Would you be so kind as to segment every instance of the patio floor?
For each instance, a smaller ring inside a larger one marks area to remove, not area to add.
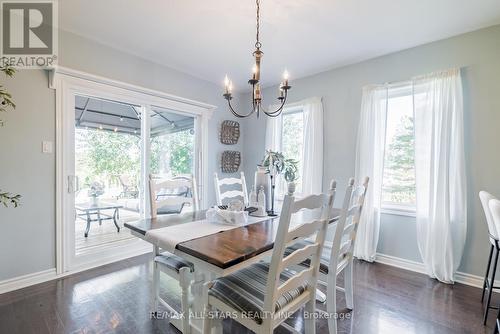
[[[118,232],[112,220],[103,220],[101,225],[96,221],[92,222],[89,233],[87,238],[84,237],[84,233],[86,228],[86,221],[79,218],[75,220],[75,249],[77,255],[92,249],[115,242],[136,238],[131,234],[129,229],[123,226],[125,222],[137,220],[140,218],[139,213],[123,209],[119,209],[119,214],[120,218],[118,224],[120,227],[120,232]],[[103,214],[113,215],[113,210],[102,210]]]

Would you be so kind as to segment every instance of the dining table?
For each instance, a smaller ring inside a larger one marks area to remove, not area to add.
[[[174,249],[168,249],[176,255],[192,263],[194,267],[194,276],[191,288],[192,302],[190,308],[190,324],[192,333],[202,333],[203,297],[203,286],[206,282],[232,273],[240,269],[257,262],[270,259],[279,223],[279,216],[253,217],[249,215],[247,223],[243,225],[225,226],[218,232],[205,235],[197,235],[194,239],[184,240],[176,244]],[[156,254],[161,252],[159,245],[148,236],[160,231],[176,233],[182,233],[182,224],[188,224],[201,221],[205,224],[217,224],[207,219],[207,210],[201,210],[170,215],[161,215],[154,218],[149,218],[128,222],[123,225],[132,231],[130,232],[135,236],[151,243]],[[292,216],[290,228],[294,228],[304,222],[319,218],[321,210],[305,210],[297,213]],[[331,228],[340,217],[340,209],[333,208],[329,221]],[[170,323],[178,329],[182,328],[179,319],[170,319]],[[216,332],[222,332],[222,325],[216,322]]]

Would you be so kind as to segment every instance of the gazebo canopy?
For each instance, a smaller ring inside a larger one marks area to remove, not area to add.
[[[97,129],[132,134],[140,134],[141,126],[141,107],[125,103],[83,96],[76,96],[75,103],[75,127],[80,128]],[[157,107],[153,107],[150,121],[151,127],[150,133],[152,137],[192,129],[194,129],[194,118],[177,113],[172,110]]]

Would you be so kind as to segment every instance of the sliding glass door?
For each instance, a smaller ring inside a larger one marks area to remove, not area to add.
[[[68,187],[65,197],[66,214],[64,219],[65,271],[89,267],[151,250],[150,245],[135,237],[124,225],[127,222],[149,217],[149,178],[199,177],[201,168],[197,145],[201,142],[197,132],[200,117],[180,110],[148,104],[143,100],[136,100],[111,94],[90,94],[84,91],[75,91],[71,96],[66,113],[71,115],[66,122],[66,149],[64,153],[64,164],[66,168]],[[180,210],[193,210],[187,207]]]
[[[143,194],[140,190],[141,158],[141,107],[132,104],[86,96],[76,95],[75,100],[74,158],[75,164],[75,176],[78,187],[75,192],[75,220],[74,225],[75,253],[77,257],[114,244],[126,242],[133,237],[128,230],[122,227],[125,222],[139,219],[141,215],[141,202]]]

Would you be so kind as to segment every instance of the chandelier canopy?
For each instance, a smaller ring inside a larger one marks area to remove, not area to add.
[[[252,53],[255,59],[255,63],[253,67],[253,73],[252,77],[248,82],[252,87],[252,108],[247,114],[241,114],[235,111],[231,103],[232,97],[232,83],[226,74],[224,82],[225,86],[225,92],[223,95],[228,102],[229,108],[233,115],[240,118],[248,117],[254,113],[256,113],[258,118],[261,112],[270,117],[276,117],[280,115],[286,102],[288,91],[291,87],[288,81],[288,73],[285,69],[283,76],[283,80],[280,85],[279,90],[279,95],[277,98],[280,102],[279,107],[275,110],[271,111],[262,109],[262,96],[260,84],[260,75],[261,61],[263,54],[261,50],[262,45],[259,39],[260,25],[260,0],[256,0],[256,36],[255,51]]]

